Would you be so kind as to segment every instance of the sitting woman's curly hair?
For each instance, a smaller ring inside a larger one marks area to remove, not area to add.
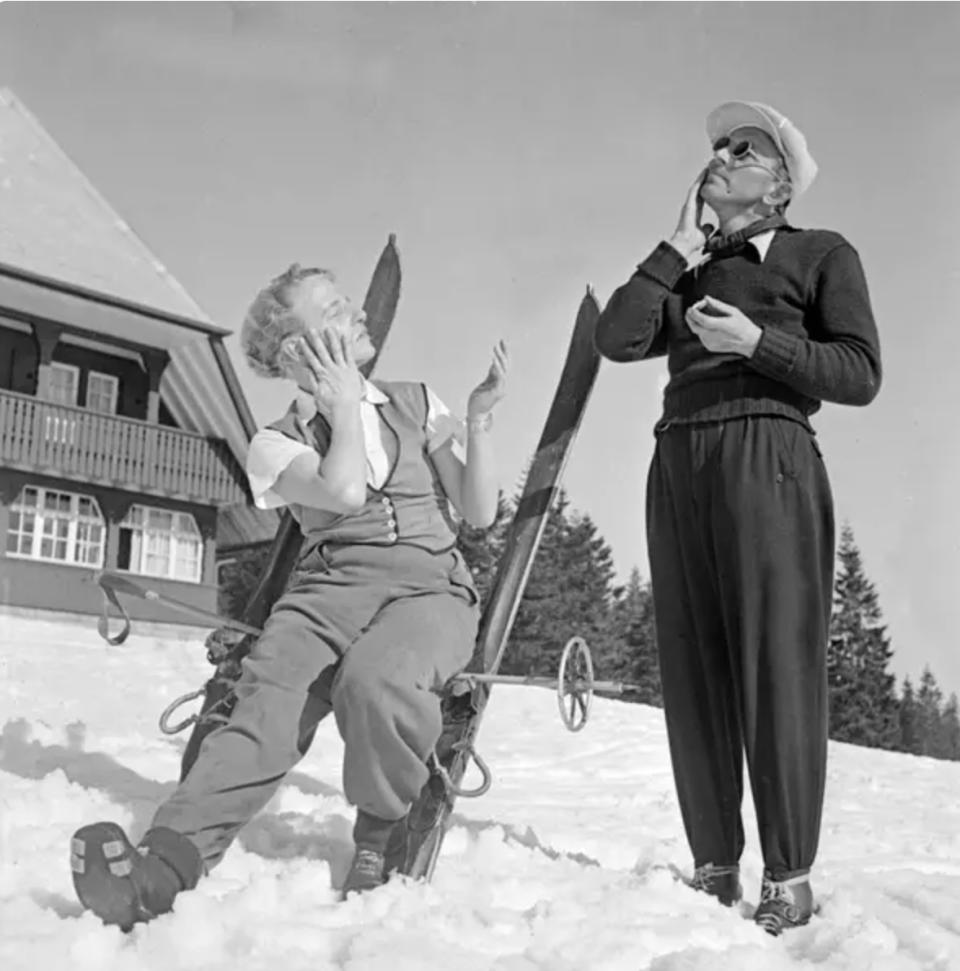
[[[240,339],[242,349],[248,363],[255,373],[264,377],[283,377],[287,374],[284,365],[284,344],[291,337],[300,335],[303,331],[303,323],[292,308],[297,287],[305,278],[318,275],[332,282],[336,279],[332,272],[321,268],[304,268],[295,262],[282,274],[275,278],[258,293],[247,312],[242,325]]]

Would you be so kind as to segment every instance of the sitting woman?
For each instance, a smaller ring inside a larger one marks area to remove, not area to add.
[[[428,778],[427,762],[441,731],[440,690],[471,658],[478,624],[478,598],[465,562],[455,546],[456,527],[449,506],[473,526],[492,524],[498,495],[491,438],[492,410],[504,395],[508,356],[502,342],[495,347],[488,375],[469,395],[466,423],[458,421],[423,383],[366,381],[357,368],[375,354],[362,312],[339,293],[330,272],[293,266],[258,294],[243,324],[242,343],[247,360],[257,374],[294,380],[299,391],[284,417],[252,438],[246,469],[256,504],[262,508],[289,506],[306,540],[298,578],[276,604],[255,647],[244,660],[232,717],[205,739],[186,778],[158,811],[137,848],[114,822],[84,826],[74,835],[71,856],[75,889],[82,903],[108,923],[126,928],[171,910],[177,893],[190,889],[219,861],[241,828],[265,805],[309,747],[319,721],[332,710],[345,745],[342,788],[348,801],[357,808],[354,830],[355,854],[342,893],[372,889],[387,880],[386,845]]]

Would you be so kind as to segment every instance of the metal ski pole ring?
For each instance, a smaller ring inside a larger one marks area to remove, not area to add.
[[[475,750],[469,741],[460,741],[453,746],[455,750],[466,753],[467,758],[473,760],[481,774],[481,780],[478,786],[472,789],[462,788],[454,783],[447,770],[435,757],[434,770],[441,778],[448,794],[459,798],[474,798],[482,796],[490,789],[492,782],[492,774],[488,766]]]
[[[587,723],[593,694],[594,674],[592,659],[587,643],[580,637],[573,637],[567,643],[562,651],[557,683],[558,704],[562,721],[571,732],[580,731]]]
[[[171,735],[177,734],[198,721],[198,714],[192,714],[182,721],[174,725],[169,724],[171,717],[178,708],[187,703],[201,697],[205,694],[205,689],[201,689],[182,695],[174,700],[162,713],[159,720],[159,727],[164,734]]]

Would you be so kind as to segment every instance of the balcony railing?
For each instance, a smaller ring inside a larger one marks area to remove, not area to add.
[[[242,474],[225,442],[177,429],[54,403],[0,389],[0,466],[44,473],[146,493],[207,503],[224,504],[243,501]]]

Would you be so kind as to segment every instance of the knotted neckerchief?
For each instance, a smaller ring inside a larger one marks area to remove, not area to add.
[[[748,240],[752,237],[787,225],[787,221],[784,216],[778,214],[760,220],[749,225],[743,229],[724,236],[717,232],[710,236],[706,241],[703,248],[703,252],[716,259],[732,255],[742,250]]]

